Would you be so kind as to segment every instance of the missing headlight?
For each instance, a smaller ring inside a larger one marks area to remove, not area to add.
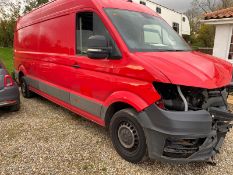
[[[213,89],[211,90],[200,88],[183,86],[179,86],[170,84],[160,83],[154,83],[154,87],[158,92],[161,95],[163,104],[165,109],[175,111],[199,110],[206,109],[206,110],[210,107],[221,107],[226,108],[226,101],[227,97],[226,88]]]

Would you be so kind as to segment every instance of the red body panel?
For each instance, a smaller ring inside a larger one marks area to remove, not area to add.
[[[155,102],[160,99],[160,95],[155,90],[152,83],[156,82],[172,83],[182,85],[199,87],[211,89],[224,86],[230,83],[232,68],[230,64],[210,56],[194,52],[144,53],[131,53],[114,27],[103,11],[103,8],[117,8],[138,11],[157,16],[153,11],[144,6],[120,0],[102,0],[98,1],[76,0],[58,0],[42,7],[23,17],[18,21],[15,34],[14,53],[15,51],[15,67],[16,71],[21,72],[28,76],[58,89],[71,93],[98,104],[102,104],[102,108],[107,107],[116,102],[122,102],[127,103],[139,111],[144,109]],[[92,11],[98,14],[118,46],[122,54],[121,60],[95,60],[82,56],[75,55],[75,21],[76,13],[81,11]],[[35,88],[31,87],[32,90],[49,99],[104,126],[103,119],[98,119],[88,111],[83,111],[57,99]],[[73,64],[78,64],[81,69],[74,69]]]
[[[171,83],[179,85],[198,87],[210,89],[221,87],[228,85],[232,75],[232,68],[231,64],[227,62],[209,55],[204,54],[197,52],[162,52],[160,53],[135,53],[136,58],[140,58],[139,59],[142,65],[153,74],[156,80],[157,76],[155,71],[159,70],[169,79]]]

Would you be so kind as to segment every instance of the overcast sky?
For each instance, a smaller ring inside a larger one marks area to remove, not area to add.
[[[153,0],[157,3],[168,7],[175,10],[180,12],[184,12],[191,7],[191,4],[192,0]]]

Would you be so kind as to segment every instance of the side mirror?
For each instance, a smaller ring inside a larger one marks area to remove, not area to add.
[[[99,35],[95,35],[93,36],[92,36],[88,39],[87,46],[88,47],[87,52],[87,56],[92,59],[104,59],[109,57],[111,49],[108,46],[108,42],[105,36]]]

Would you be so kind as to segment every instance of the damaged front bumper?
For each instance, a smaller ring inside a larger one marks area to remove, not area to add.
[[[138,115],[138,120],[142,125],[144,129],[146,135],[148,148],[149,157],[152,159],[177,163],[196,161],[207,161],[217,153],[218,153],[222,145],[227,132],[228,132],[231,127],[230,121],[233,121],[233,115],[230,113],[217,108],[210,108],[209,111],[204,110],[196,111],[180,112],[166,111],[161,109],[154,104],[153,104]]]

